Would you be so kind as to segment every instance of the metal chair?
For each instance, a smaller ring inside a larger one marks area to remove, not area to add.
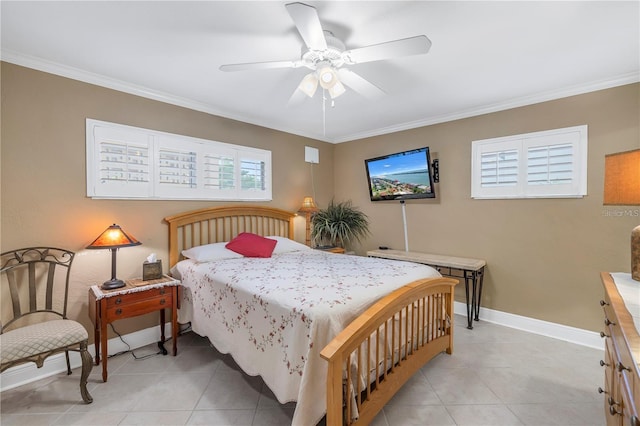
[[[0,256],[2,316],[0,324],[0,372],[18,364],[33,362],[41,369],[46,358],[54,354],[64,352],[67,365],[67,374],[71,374],[69,351],[76,351],[80,353],[82,361],[82,371],[80,381],[80,391],[85,404],[94,401],[87,390],[87,382],[93,363],[91,355],[88,351],[88,332],[82,324],[67,318],[67,305],[70,269],[75,253],[64,249],[45,247],[33,247],[4,252]]]

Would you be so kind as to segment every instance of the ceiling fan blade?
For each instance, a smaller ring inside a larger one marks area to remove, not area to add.
[[[314,7],[301,3],[296,2],[287,4],[285,6],[307,47],[312,50],[323,50],[327,49],[326,39],[316,10]]]
[[[268,62],[260,62],[250,63],[232,64],[222,65],[218,68],[222,71],[229,72],[251,70],[269,69],[280,68],[296,68],[300,66],[300,61],[272,61]]]
[[[386,94],[384,91],[351,70],[344,68],[340,68],[337,72],[341,82],[348,86],[355,91],[369,99],[372,100],[378,99],[382,97]]]
[[[363,47],[344,52],[343,56],[348,63],[355,64],[389,59],[397,57],[407,56],[428,53],[432,44],[428,37],[422,35]]]
[[[296,88],[293,93],[289,99],[287,103],[287,107],[290,108],[298,106],[304,102],[308,97],[305,93],[298,88]]]

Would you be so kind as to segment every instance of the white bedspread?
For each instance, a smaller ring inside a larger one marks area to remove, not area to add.
[[[417,279],[441,276],[434,269],[425,265],[374,258],[335,254],[314,250],[305,250],[274,255],[265,259],[252,258],[230,259],[204,263],[187,260],[178,263],[177,268],[185,288],[178,322],[191,322],[193,330],[199,335],[206,336],[219,351],[231,354],[242,369],[250,375],[260,375],[281,403],[297,401],[293,425],[315,425],[326,412],[326,363],[318,354],[340,331],[374,302],[395,289]]]

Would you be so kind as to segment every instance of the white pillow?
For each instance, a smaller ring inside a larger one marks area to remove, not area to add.
[[[278,254],[296,251],[310,250],[310,247],[292,240],[285,237],[277,236],[269,236],[265,238],[273,239],[277,241],[273,254]]]
[[[193,247],[182,251],[182,255],[187,258],[195,260],[198,262],[204,262],[218,260],[237,258],[242,258],[242,255],[226,248],[226,242],[221,242],[219,243],[215,243]]]

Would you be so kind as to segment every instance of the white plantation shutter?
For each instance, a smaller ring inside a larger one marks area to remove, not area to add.
[[[270,151],[176,135],[144,129],[87,119],[87,196],[98,198],[210,199],[215,200],[271,200],[271,155]]]
[[[562,145],[557,145],[529,148],[527,151],[527,184],[530,185],[566,184],[571,182],[574,168],[574,161],[571,144],[564,144]]]
[[[159,177],[158,181],[161,186],[165,185],[177,188],[197,188],[197,171],[196,160],[197,154],[192,152],[160,148],[158,153],[159,155],[158,167],[159,171]]]
[[[150,159],[151,153],[149,136],[141,132],[124,132],[120,129],[115,129],[101,125],[96,125],[86,131],[93,141],[91,146],[87,146],[87,157],[91,159],[92,166],[87,165],[88,183],[88,192],[104,194],[105,198],[116,196],[124,191],[128,192],[133,197],[147,197],[151,194],[150,189],[151,172]]]
[[[472,198],[497,198],[578,197],[586,195],[587,125],[472,142]]]
[[[238,155],[239,169],[240,175],[239,179],[243,195],[248,199],[260,199],[261,195],[271,187],[271,157],[269,151],[259,152],[253,151],[240,151]]]
[[[241,175],[241,185],[244,190],[264,190],[264,162],[252,160],[241,160],[241,165],[240,169]]]
[[[507,150],[509,151],[483,153],[481,156],[481,183],[483,187],[508,186],[513,186],[517,184],[518,170],[518,150]]]
[[[205,188],[213,190],[235,190],[235,179],[234,175],[235,167],[235,159],[231,156],[227,155],[209,154],[205,154],[204,173],[204,184]]]

